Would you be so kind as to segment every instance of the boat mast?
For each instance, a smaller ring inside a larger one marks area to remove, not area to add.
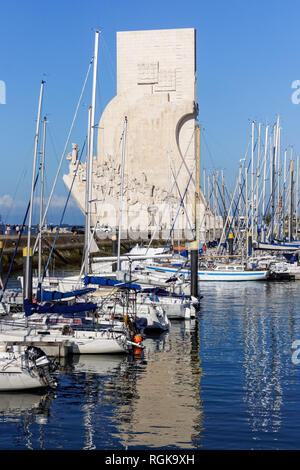
[[[253,121],[252,120],[251,135],[251,232],[253,235],[254,225],[254,126],[255,122]]]
[[[285,222],[286,206],[286,191],[287,171],[286,172],[287,165],[287,150],[285,150],[284,153],[284,159],[283,178],[283,187],[282,206],[282,217],[283,235],[283,239],[286,235],[286,226]]]
[[[277,219],[278,233],[278,238],[280,238],[280,217],[279,213],[280,199],[280,182],[281,178],[280,169],[280,137],[281,129],[282,128],[278,127],[277,132],[277,143],[276,147],[277,159],[277,197],[278,215]]]
[[[224,172],[225,171],[221,170],[222,186],[222,194],[223,212],[223,224],[225,224],[226,218],[226,211],[225,194],[225,187],[224,176]],[[220,230],[220,225],[219,228]]]
[[[293,229],[293,199],[294,183],[293,179],[294,173],[294,168],[293,151],[293,147],[291,147],[291,151],[290,168],[290,186],[289,211],[289,241],[292,241]]]
[[[273,130],[273,147],[271,165],[271,226],[270,237],[270,241],[272,241],[274,237],[275,213],[275,167],[276,153],[277,131],[277,127],[278,126],[274,125]]]
[[[120,199],[119,217],[118,226],[118,244],[117,265],[117,270],[120,271],[120,253],[121,237],[122,219],[123,201],[124,181],[124,177],[125,155],[126,140],[127,126],[127,117],[125,116],[124,122],[124,126],[122,138],[122,152],[121,173],[121,178]]]
[[[299,156],[297,156],[296,173],[296,191],[295,210],[295,221],[296,225],[295,230],[295,239],[298,240],[298,201],[299,183]]]
[[[265,210],[265,200],[266,180],[266,172],[267,160],[268,140],[268,131],[269,127],[267,124],[265,132],[265,139],[264,158],[264,166],[263,185],[262,205],[262,216],[263,230],[262,235],[263,233],[263,240],[261,241],[265,241],[265,226],[264,228],[265,222],[265,215],[266,217]]]
[[[217,170],[213,175],[213,239],[215,242],[216,238],[216,186]]]
[[[84,246],[85,246],[84,253],[84,272],[86,276],[89,272],[89,241],[90,219],[89,207],[90,205],[90,192],[89,175],[86,180],[85,201],[85,227],[86,227],[85,231]],[[90,161],[89,157],[90,147],[90,142],[91,120],[91,109],[93,108],[89,105],[88,116],[88,120],[87,143],[87,151],[86,168],[86,172],[88,176],[90,172]]]
[[[259,198],[258,191],[259,193],[259,188],[260,168],[260,161],[261,131],[261,123],[259,123],[258,128],[258,142],[257,153],[256,174],[256,186],[255,207],[255,233],[253,233],[253,236],[255,240],[257,240],[258,234],[258,212],[259,206],[258,202]]]
[[[92,192],[92,185],[93,163],[94,142],[95,126],[96,126],[95,119],[96,88],[97,84],[98,51],[99,37],[100,31],[96,29],[95,34],[94,56],[93,71],[92,98],[92,102],[89,113],[90,128],[89,135],[89,147],[88,158],[86,164],[86,175],[87,195],[86,193],[87,201],[87,205],[86,234],[86,244],[85,248],[86,258],[87,261],[84,269],[88,270],[89,260],[89,253],[91,242],[91,237],[93,236],[91,233],[91,214]]]
[[[200,199],[200,127],[197,123],[196,128],[196,179],[195,186],[196,184],[195,191],[195,239],[199,244],[199,233],[200,229],[199,225]]]
[[[47,121],[45,116],[43,122],[43,142],[42,151],[41,174],[41,182],[40,199],[40,203],[39,226],[39,246],[38,255],[39,253],[38,260],[38,282],[41,283],[42,279],[42,222],[43,224],[42,219],[44,189],[44,179],[45,157],[46,134],[46,125]]]
[[[207,217],[208,223],[208,230],[207,228],[208,233],[208,237],[207,242],[210,242],[211,240],[211,219],[210,215],[211,209],[211,197],[210,180],[210,176],[208,173],[207,178],[207,205],[208,219]]]
[[[248,220],[248,173],[247,175],[248,170],[246,166],[245,168],[245,226],[246,246],[246,266],[248,266],[249,248],[249,242],[248,231],[249,233]]]
[[[43,94],[44,84],[45,83],[42,79],[40,90],[36,128],[35,137],[34,150],[33,167],[32,176],[31,193],[30,200],[29,219],[28,224],[27,247],[26,259],[25,282],[25,299],[32,300],[28,298],[31,297],[31,290],[29,284],[29,274],[30,254],[31,234],[32,218],[33,208],[34,186],[35,177],[36,171],[36,167],[38,148],[39,131],[41,110]]]

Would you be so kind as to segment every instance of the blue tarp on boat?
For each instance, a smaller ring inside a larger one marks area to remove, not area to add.
[[[143,293],[153,294],[154,295],[164,297],[178,298],[179,299],[189,298],[189,296],[187,296],[184,294],[178,294],[171,292],[167,291],[167,290],[160,287],[156,287],[150,288],[152,287],[147,287],[142,290]]]
[[[298,253],[294,254],[295,253],[283,253],[283,255],[286,259],[288,263],[292,263],[297,262],[299,261],[299,257]]]
[[[60,302],[51,303],[51,302],[40,305],[36,303],[30,302],[26,299],[24,299],[24,306],[25,316],[29,316],[35,313],[44,314],[75,314],[81,312],[89,311],[98,309],[96,304],[89,302],[81,302],[70,305]]]
[[[52,291],[42,290],[38,287],[37,294],[37,301],[39,302],[43,300],[44,301],[60,300],[60,299],[83,295],[92,292],[96,290],[95,288],[88,288],[82,289],[66,292]]]
[[[86,285],[91,284],[95,284],[104,286],[108,286],[125,287],[132,288],[138,290],[142,289],[140,288],[142,287],[138,284],[126,282],[122,282],[118,280],[105,277],[91,276],[85,276],[84,279],[84,284]]]

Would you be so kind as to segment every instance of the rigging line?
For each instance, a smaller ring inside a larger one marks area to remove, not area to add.
[[[205,195],[204,202],[204,209],[202,217],[199,222],[199,224],[200,228],[203,224],[206,226],[205,220],[208,214],[209,218],[210,216],[209,211],[212,215],[213,213],[213,212],[210,206],[210,199],[212,198],[213,192],[213,187],[211,187],[207,199]]]
[[[61,217],[59,225],[57,226],[56,233],[50,252],[48,258],[44,271],[42,278],[42,282],[44,278],[48,269],[49,264],[53,253],[58,236],[61,225],[62,224],[65,213],[71,194],[71,193],[75,179],[77,175],[77,173],[83,152],[86,142],[86,138],[79,158],[80,159],[78,159],[76,168],[74,173],[72,182],[70,188],[63,211]]]
[[[0,303],[2,301],[4,293],[7,287],[8,281],[10,277],[11,272],[14,261],[20,242],[22,234],[24,230],[26,221],[28,214],[30,206],[30,200],[29,202],[26,211],[23,221],[22,225],[21,225],[18,238],[16,244],[14,253],[12,257],[8,272],[6,278],[1,295],[0,299]],[[38,172],[34,184],[34,190],[35,188],[38,180],[39,174]]]
[[[108,195],[109,187],[107,184],[105,187],[105,191],[104,195],[102,199],[97,199],[97,201],[99,201],[103,204],[105,203],[107,195]],[[119,141],[119,145],[115,155],[115,160],[113,161],[117,162],[118,156],[120,151],[121,143],[122,143],[123,131]],[[100,217],[98,217],[96,223],[98,223],[99,221],[99,227],[101,226],[100,224]],[[127,179],[128,179],[128,175],[129,174],[125,173]],[[126,194],[127,198],[128,198],[127,191]],[[99,213],[96,215],[99,216]],[[120,161],[119,164],[120,165],[121,165]],[[125,194],[125,191],[124,192]],[[100,210],[99,211],[100,213]]]
[[[192,134],[191,139],[187,148],[184,156],[180,153],[182,160],[180,167],[177,173],[177,175],[174,179],[172,186],[169,192],[169,197],[173,194],[173,190],[175,186],[176,181],[179,175],[179,173],[183,164],[184,159],[191,143],[195,133],[195,128]],[[161,222],[163,218],[165,212],[163,212],[160,217],[159,222],[154,231],[152,235],[146,250],[146,254],[147,254],[150,247],[157,231],[158,230],[158,226]],[[194,161],[194,166],[192,172],[189,172],[190,176],[189,175],[188,186],[189,186],[190,181],[193,176],[193,175],[196,165]],[[165,207],[168,207],[167,203]]]
[[[219,195],[220,196],[216,198],[217,200],[217,208],[218,208],[221,215],[223,209],[225,211],[227,215],[226,201],[224,197],[223,199],[223,195],[221,192],[220,185],[218,180],[216,180],[216,187],[218,191]],[[227,188],[225,188],[227,195],[228,197],[228,193]],[[230,202],[230,197],[229,200]],[[225,217],[225,212],[224,215]],[[216,217],[216,214],[215,215]]]
[[[117,78],[116,68],[114,65],[114,61],[112,60],[112,56],[108,46],[104,38],[103,33],[100,38],[101,43],[103,43],[103,49],[107,55],[110,68],[110,77],[116,89],[116,76]]]
[[[203,139],[207,149],[209,155],[212,163],[213,168],[215,169],[216,167],[214,161],[212,157],[212,155],[208,146],[208,144],[205,136],[205,132],[203,132],[204,131],[206,130],[204,129],[202,130],[202,137]]]
[[[103,54],[102,57],[103,57],[105,62],[109,64],[108,68],[111,81],[113,83],[114,87],[114,93],[116,94],[117,85],[116,82],[116,76],[117,76],[115,68],[113,67],[113,63],[109,53],[107,44],[104,38],[102,33],[99,38],[99,42],[103,46],[103,50],[106,55]],[[98,116],[99,114],[98,123],[99,123],[105,108],[105,98],[103,94],[101,92],[103,88],[103,87],[100,82],[100,78],[104,76],[104,74],[103,73],[99,79],[99,75],[97,75],[97,87],[96,94],[99,107]],[[109,58],[109,60],[107,60],[107,55]]]
[[[180,209],[183,203],[183,201],[187,192],[188,188],[192,178],[193,171],[190,175],[190,177],[184,193],[182,197],[181,202],[179,206],[178,210],[169,234],[169,237],[166,242],[164,248],[166,247],[171,237],[175,224],[176,221],[179,214]]]
[[[95,234],[98,227],[98,223],[99,221],[97,220],[95,225],[94,226],[92,231],[92,235],[89,241],[89,243],[87,247],[85,247],[82,258],[83,258],[83,260],[81,266],[80,272],[77,279],[76,287],[79,287],[84,269],[85,262],[84,264],[85,252],[88,251],[89,253],[93,239],[95,242]]]
[[[50,121],[46,121],[48,122],[47,131],[50,138],[50,140],[52,147],[55,158],[57,162],[59,164],[58,153],[55,146],[54,139],[54,135],[53,135],[51,126]]]
[[[97,77],[97,86],[96,93],[98,104],[99,109],[98,112],[99,117],[96,120],[96,122],[98,122],[97,126],[99,126],[101,115],[103,114],[104,108],[104,103],[103,96],[101,93],[101,86],[98,74]]]
[[[196,129],[194,126],[194,129],[184,155],[182,155],[179,143],[179,138],[178,136],[177,142],[178,152],[181,158],[181,162],[180,167],[177,173],[176,178],[177,179],[181,170],[182,166],[184,165],[187,171],[188,175],[190,175],[190,171],[185,160],[187,156],[187,152],[188,152],[192,141],[193,141],[195,134]],[[194,183],[196,186],[195,180]]]
[[[176,181],[176,185],[180,198],[182,198],[181,192],[176,179],[175,178],[173,169],[171,164],[170,163],[170,167],[173,177],[174,177],[174,181]],[[188,223],[192,232],[193,232],[194,229],[193,228],[189,219],[188,215],[188,211],[186,209],[184,202],[183,203],[183,208],[185,211],[187,218]]]
[[[231,223],[230,220],[229,215],[231,211],[233,204],[235,196],[238,186],[238,182],[237,180],[235,187],[233,196],[231,200],[230,206],[228,210],[228,214],[223,228],[218,247],[217,248],[217,252],[219,253],[220,248],[222,244],[222,239],[224,236],[226,232],[226,227],[228,224],[230,221],[230,224],[225,237],[225,243],[227,242],[231,228],[233,220],[233,217],[231,221]],[[249,161],[247,170],[247,174],[249,172],[251,161]],[[240,195],[237,202],[237,205],[240,199]],[[242,186],[240,193],[242,192]],[[244,166],[244,164],[242,167],[243,170]],[[245,181],[243,184],[244,187],[245,183]]]
[[[233,223],[235,216],[238,211],[238,207],[239,201],[241,197],[242,189],[241,191],[236,202],[235,207],[233,214],[232,219],[228,228],[228,229],[223,246],[227,243],[231,229],[232,229]],[[220,243],[218,247],[219,248],[221,244],[221,240],[220,238]],[[233,201],[235,199],[232,199],[232,203]],[[226,222],[225,227],[227,223],[228,222]],[[245,182],[244,183],[245,185]]]
[[[42,224],[43,226],[53,195],[54,191],[60,171],[68,144],[70,139],[77,116],[79,108],[83,95],[88,78],[94,58],[93,57],[90,61],[87,73],[84,82],[78,102],[76,108],[74,115],[64,148],[56,175],[54,183],[51,191],[45,211],[43,217]],[[33,255],[36,249],[40,234],[37,235],[33,251]]]

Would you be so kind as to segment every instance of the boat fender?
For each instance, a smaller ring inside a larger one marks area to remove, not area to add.
[[[136,347],[134,347],[133,352],[134,356],[140,356],[143,350],[142,347],[138,346]]]
[[[142,342],[142,335],[138,334],[136,334],[133,339],[134,343],[138,343],[137,344]]]

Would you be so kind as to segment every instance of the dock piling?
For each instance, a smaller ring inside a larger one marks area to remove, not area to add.
[[[190,249],[191,269],[191,295],[195,297],[198,297],[198,243],[197,241],[190,243]]]

